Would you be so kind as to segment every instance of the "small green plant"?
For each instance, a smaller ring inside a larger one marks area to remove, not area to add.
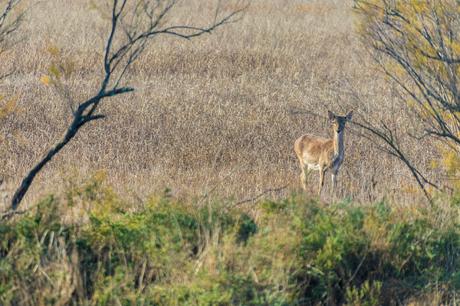
[[[380,298],[382,283],[378,281],[373,282],[372,285],[369,281],[365,281],[360,288],[351,287],[346,289],[346,304],[356,306],[373,306],[380,305]]]

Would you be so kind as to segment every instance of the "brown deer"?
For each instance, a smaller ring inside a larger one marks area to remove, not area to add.
[[[301,182],[305,191],[307,188],[307,178],[310,170],[319,170],[319,175],[320,173],[318,194],[320,197],[322,188],[324,184],[324,175],[328,169],[332,169],[332,191],[335,188],[338,171],[344,159],[344,129],[347,121],[351,120],[353,111],[351,111],[345,116],[338,116],[328,110],[328,117],[331,123],[333,131],[333,138],[323,138],[308,134],[303,135],[296,140],[294,146],[295,151],[300,163],[301,171]]]

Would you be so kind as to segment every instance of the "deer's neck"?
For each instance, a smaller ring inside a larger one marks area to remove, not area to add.
[[[334,146],[334,155],[337,157],[342,157],[343,159],[344,151],[344,130],[343,130],[339,133],[338,134],[336,130],[334,130],[333,144]]]

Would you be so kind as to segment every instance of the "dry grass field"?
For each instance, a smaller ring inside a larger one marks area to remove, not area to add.
[[[22,178],[54,143],[59,141],[72,119],[71,106],[95,96],[104,76],[104,51],[111,20],[94,6],[107,1],[85,0],[21,0],[28,13],[15,35],[16,43],[0,55],[0,265],[0,305],[457,305],[460,288],[460,193],[434,192],[430,206],[403,163],[383,152],[382,144],[358,126],[365,121],[389,128],[412,163],[440,187],[448,184],[449,166],[457,179],[459,160],[453,151],[447,163],[441,147],[426,138],[413,137],[424,123],[401,103],[400,91],[382,75],[357,33],[357,17],[352,0],[252,0],[240,20],[188,41],[169,36],[156,36],[139,59],[129,69],[121,86],[133,86],[136,91],[105,99],[97,110],[108,117],[84,125],[73,140],[40,172],[20,206],[19,214],[2,214]],[[339,171],[336,199],[332,196],[329,172],[321,199],[316,197],[318,173],[311,174],[307,194],[301,190],[299,165],[294,152],[294,141],[306,132],[325,137],[332,135],[327,110],[343,116],[353,110],[353,119],[345,129],[345,159]],[[240,0],[182,0],[170,16],[169,24],[205,25],[213,22],[216,3],[227,13],[239,8]],[[5,117],[2,106],[9,99],[16,100],[16,109]],[[67,66],[58,83],[53,78],[53,66]]]
[[[159,37],[153,40],[144,54],[129,71],[125,82],[137,88],[134,93],[116,97],[104,103],[103,110],[109,116],[105,120],[88,124],[78,135],[44,170],[35,181],[25,200],[31,204],[44,194],[61,190],[69,181],[82,179],[100,170],[106,173],[108,183],[129,199],[141,199],[169,188],[174,196],[181,198],[212,197],[239,200],[254,196],[268,189],[287,186],[277,197],[300,189],[298,164],[293,149],[294,140],[306,131],[327,137],[330,133],[326,115],[328,109],[340,114],[354,109],[354,120],[381,120],[395,124],[405,132],[414,125],[397,105],[394,91],[377,71],[354,33],[354,17],[351,1],[335,0],[254,0],[240,21],[221,28],[213,34],[188,41],[167,37]],[[25,21],[17,34],[22,40],[1,57],[1,73],[15,71],[0,83],[0,91],[6,95],[18,97],[18,106],[15,113],[0,123],[0,176],[5,179],[7,191],[11,193],[28,169],[63,132],[70,118],[67,101],[51,87],[39,81],[55,58],[48,50],[57,48],[61,50],[60,58],[72,61],[76,72],[65,82],[74,101],[81,101],[90,96],[98,85],[102,72],[102,52],[108,23],[91,5],[91,1],[47,0],[31,1]],[[414,182],[402,164],[383,153],[371,142],[360,136],[362,132],[351,124],[345,134],[346,151],[338,182],[338,196],[360,202],[397,197],[400,204],[413,196]],[[193,0],[182,2],[173,15],[174,21],[202,25],[213,18],[212,1]],[[417,164],[426,170],[434,156],[434,152],[428,152],[423,142],[403,136],[403,144]],[[317,188],[317,174],[310,176],[311,193]],[[324,195],[327,201],[331,181],[328,175]],[[324,116],[320,117],[298,111],[310,111]]]

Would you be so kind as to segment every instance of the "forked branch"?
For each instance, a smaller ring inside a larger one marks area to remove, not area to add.
[[[111,97],[134,91],[133,87],[120,85],[128,69],[143,52],[151,40],[158,35],[164,34],[186,39],[190,39],[213,31],[226,24],[236,21],[238,17],[247,6],[241,6],[241,8],[222,15],[220,11],[216,10],[216,17],[209,25],[202,27],[190,25],[164,25],[168,23],[167,18],[177,3],[177,0],[158,0],[154,1],[142,0],[112,0],[109,9],[111,13],[109,34],[105,43],[103,59],[103,68],[104,74],[99,88],[94,96],[80,103],[73,113],[72,120],[61,139],[49,149],[33,168],[26,174],[12,198],[11,209],[16,210],[37,175],[43,168],[57,154],[75,137],[80,129],[90,122],[105,118],[104,114],[98,113],[100,103]],[[13,3],[20,0],[11,0]]]

